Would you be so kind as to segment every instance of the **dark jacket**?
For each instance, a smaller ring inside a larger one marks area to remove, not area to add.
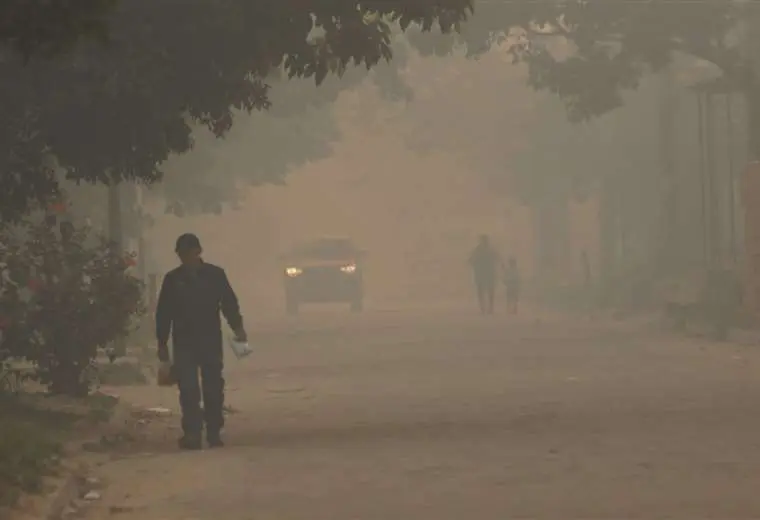
[[[166,344],[171,334],[175,352],[188,349],[222,349],[222,337],[220,311],[232,329],[236,330],[243,325],[237,298],[223,269],[211,264],[203,263],[196,269],[181,266],[165,274],[159,295],[156,311],[156,331],[159,344]]]
[[[490,246],[479,244],[471,253],[469,260],[470,265],[477,280],[486,280],[492,282],[496,280],[497,270],[500,261],[499,256],[496,250]]]

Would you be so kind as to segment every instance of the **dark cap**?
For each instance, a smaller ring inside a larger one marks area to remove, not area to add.
[[[187,251],[195,249],[201,249],[200,239],[195,234],[191,233],[185,233],[178,237],[175,248],[175,252],[183,251]]]

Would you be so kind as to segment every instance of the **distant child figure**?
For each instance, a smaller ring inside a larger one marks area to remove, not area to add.
[[[520,279],[518,267],[516,259],[514,257],[510,257],[506,266],[504,266],[503,275],[503,281],[505,286],[508,312],[512,314],[517,314],[518,310],[520,287]]]
[[[480,236],[477,246],[473,249],[469,258],[469,263],[472,269],[477,296],[480,308],[482,314],[493,314],[494,308],[494,304],[495,290],[498,283],[498,270],[500,262],[499,256],[497,252],[491,244],[490,239],[488,235],[484,234]]]
[[[590,263],[589,258],[587,252],[583,249],[581,256],[581,263],[583,274],[583,278],[584,286],[586,290],[590,290],[592,285],[592,276]]]

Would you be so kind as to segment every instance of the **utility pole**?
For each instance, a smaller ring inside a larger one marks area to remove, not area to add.
[[[139,339],[140,345],[135,345],[141,347],[147,344],[152,333],[155,329],[154,314],[157,295],[157,277],[150,271],[148,246],[145,237],[145,230],[148,225],[148,218],[144,211],[143,200],[144,193],[142,185],[136,183],[129,186],[130,193],[128,214],[130,221],[128,227],[130,231],[130,247],[136,248],[137,262],[136,270],[138,278],[144,283],[143,301],[147,306],[148,312],[141,321]]]
[[[749,161],[760,161],[760,93],[757,88],[760,84],[758,77],[760,73],[760,53],[756,52],[760,49],[760,7],[755,0],[743,1],[744,17],[743,52],[749,71],[750,88],[745,88],[745,98],[747,117],[747,152]]]
[[[760,317],[760,244],[760,229],[758,225],[760,218],[758,195],[760,191],[760,169],[758,143],[760,139],[760,95],[752,87],[757,85],[757,77],[760,70],[760,57],[756,51],[760,46],[760,31],[758,27],[760,20],[756,2],[751,0],[741,2],[743,26],[742,43],[742,57],[747,67],[749,85],[745,85],[742,92],[746,117],[745,129],[746,159],[747,163],[743,169],[741,192],[742,209],[744,214],[743,229],[742,259],[744,279],[743,289],[745,305],[757,322]]]
[[[716,114],[715,93],[709,86],[705,93],[705,154],[708,196],[709,242],[710,246],[709,257],[709,267],[714,268],[719,266],[722,261],[722,250],[721,207],[719,194],[718,175],[717,169],[715,119]]]
[[[143,189],[141,185],[135,184],[135,208],[136,220],[137,248],[138,276],[143,282],[147,282],[147,245],[145,239],[144,232],[146,224],[143,206]]]
[[[703,259],[703,266],[707,267],[709,263],[709,249],[710,251],[708,228],[708,198],[706,177],[707,173],[705,153],[705,96],[701,91],[697,90],[696,94],[698,115],[698,153],[699,159],[698,164],[699,168],[698,171],[700,179],[701,203],[701,220]]]
[[[660,91],[658,112],[659,118],[658,124],[660,173],[662,224],[658,254],[655,255],[658,270],[663,273],[670,273],[675,269],[677,264],[676,253],[679,249],[677,228],[678,216],[678,182],[676,168],[675,137],[676,123],[676,90],[673,66],[669,66],[660,76]]]
[[[108,221],[109,239],[112,255],[120,258],[124,256],[124,250],[122,212],[121,187],[120,182],[113,176],[108,187]],[[119,337],[114,341],[113,350],[109,355],[112,361],[118,357],[122,357],[126,355],[126,343],[123,337]]]
[[[726,135],[729,176],[728,202],[729,206],[729,224],[730,252],[731,262],[734,268],[738,266],[737,222],[737,206],[736,202],[737,194],[737,183],[735,163],[734,127],[733,106],[733,91],[727,91],[725,97],[725,106],[727,130]]]
[[[123,256],[123,241],[122,218],[121,195],[121,187],[119,181],[112,180],[108,188],[108,219],[109,241],[114,255]]]

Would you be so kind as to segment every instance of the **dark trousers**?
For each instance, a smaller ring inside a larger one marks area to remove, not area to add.
[[[186,435],[200,435],[205,421],[207,434],[218,434],[224,425],[223,409],[224,397],[223,361],[221,349],[212,349],[208,352],[197,349],[183,351],[175,354],[175,360],[174,364],[178,381],[182,414],[182,429]],[[200,407],[203,400],[203,408]]]
[[[482,313],[493,313],[494,308],[495,288],[496,283],[494,277],[481,276],[475,275],[475,286],[479,305]]]

